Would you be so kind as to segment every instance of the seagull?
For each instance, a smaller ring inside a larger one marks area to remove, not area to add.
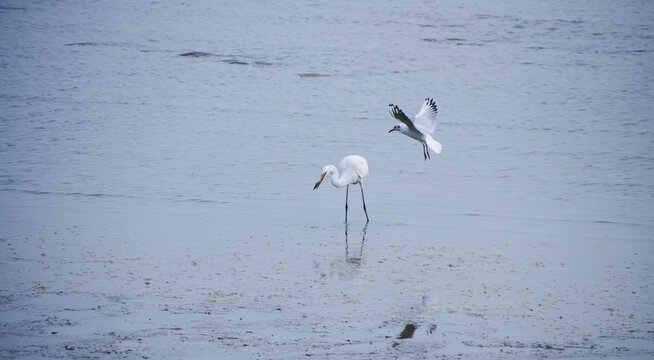
[[[436,104],[433,99],[426,98],[420,110],[415,116],[415,121],[410,120],[397,105],[389,104],[391,115],[402,123],[394,126],[389,132],[398,131],[422,143],[423,149],[423,153],[425,160],[430,159],[429,149],[438,154],[442,151],[442,145],[432,138],[431,134],[434,130],[436,125],[436,117],[438,112]]]
[[[326,165],[322,170],[320,180],[316,182],[313,189],[316,190],[320,185],[327,174],[329,174],[332,185],[339,188],[345,186],[346,186],[345,219],[345,223],[347,223],[348,195],[349,189],[349,185],[360,184],[361,192],[363,203],[363,208],[367,222],[369,222],[362,185],[362,179],[369,174],[367,161],[364,157],[357,155],[348,155],[342,159],[338,169],[333,165]]]

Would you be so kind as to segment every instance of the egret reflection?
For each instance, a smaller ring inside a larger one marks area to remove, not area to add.
[[[352,253],[350,252],[349,243],[348,232],[349,224],[345,222],[345,259],[348,264],[358,265],[362,264],[363,255],[363,251],[367,233],[368,222],[366,222],[361,231],[361,242],[357,252],[357,248],[353,249]]]

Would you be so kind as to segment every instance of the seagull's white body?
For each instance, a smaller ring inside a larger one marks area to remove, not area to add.
[[[405,135],[418,141],[423,144],[423,151],[425,159],[430,158],[429,153],[429,149],[438,154],[442,151],[442,145],[433,138],[431,134],[434,130],[436,125],[437,107],[433,99],[427,98],[423,104],[420,110],[415,116],[415,120],[409,119],[399,107],[390,103],[392,116],[402,122],[388,132],[398,131]]]
[[[362,185],[362,181],[369,173],[367,161],[364,157],[357,155],[348,155],[340,161],[339,168],[337,168],[333,165],[326,165],[322,170],[320,180],[314,185],[314,190],[319,187],[325,176],[329,174],[332,185],[338,188],[346,186],[345,220],[347,223],[347,217],[349,185],[359,184],[361,188],[361,192],[363,201],[363,207],[366,218],[369,221],[366,208]]]

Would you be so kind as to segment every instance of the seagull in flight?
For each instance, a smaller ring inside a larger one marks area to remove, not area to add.
[[[402,123],[394,126],[389,132],[398,131],[422,143],[423,149],[423,153],[425,160],[430,159],[429,149],[438,154],[442,151],[442,145],[434,139],[431,135],[435,128],[436,124],[436,119],[438,111],[437,106],[433,99],[426,98],[420,110],[415,116],[414,122],[405,115],[405,114],[397,105],[389,104],[391,115]]]

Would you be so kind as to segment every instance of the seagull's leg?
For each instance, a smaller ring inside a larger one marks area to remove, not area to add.
[[[367,213],[365,201],[364,194],[361,181],[359,182],[361,190],[362,199],[364,212],[366,216],[367,222],[369,222],[369,219]]]
[[[424,159],[425,161],[427,160],[427,156],[426,145],[423,141],[422,145],[423,147],[423,153]]]
[[[430,159],[430,157],[429,148],[427,144],[425,142],[425,149],[427,154],[427,158]]]
[[[349,184],[348,184],[346,188],[346,194],[345,211],[345,223],[347,223],[347,218],[348,202]]]

